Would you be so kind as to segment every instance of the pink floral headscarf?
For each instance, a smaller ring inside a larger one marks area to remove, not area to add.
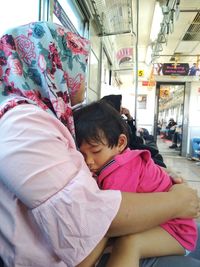
[[[71,106],[70,96],[78,91],[85,80],[85,74],[89,49],[89,41],[71,32],[67,32],[67,30],[61,26],[53,23],[45,22],[35,22],[12,29],[0,38],[0,118],[8,110],[22,103],[29,103],[34,104],[46,111],[52,113],[74,134],[74,127]]]

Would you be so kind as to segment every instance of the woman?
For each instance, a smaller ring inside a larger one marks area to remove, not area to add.
[[[125,235],[148,229],[165,221],[177,217],[198,217],[200,212],[199,201],[194,191],[182,185],[176,185],[169,193],[157,193],[145,195],[130,194],[117,191],[99,191],[96,182],[92,182],[91,175],[81,155],[76,149],[73,137],[74,130],[71,106],[83,101],[84,92],[85,74],[89,45],[88,41],[69,32],[59,25],[46,22],[38,22],[22,26],[11,30],[0,39],[0,176],[0,211],[1,215],[0,234],[0,255],[3,259],[6,266],[13,267],[47,267],[82,266],[91,266],[98,256],[92,254],[93,249],[99,244],[105,235],[108,237]],[[89,262],[84,259],[90,254]],[[197,267],[195,263],[189,267]]]

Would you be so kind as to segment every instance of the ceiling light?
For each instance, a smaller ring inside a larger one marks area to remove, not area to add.
[[[163,15],[162,10],[159,3],[157,2],[156,2],[152,23],[151,31],[150,35],[150,39],[152,42],[156,40],[157,38],[157,36],[160,30],[160,25],[163,19]]]
[[[147,49],[145,61],[145,62],[148,66],[151,62],[152,58],[152,47],[150,44]]]

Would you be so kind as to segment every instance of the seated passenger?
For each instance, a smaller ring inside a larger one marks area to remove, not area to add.
[[[177,123],[175,122],[173,118],[172,117],[169,121],[169,122],[166,127],[166,128],[161,130],[161,133],[162,137],[160,138],[169,139],[167,140],[172,140],[172,137],[175,131]]]
[[[156,131],[157,135],[160,135],[162,127],[162,125],[161,121],[158,121],[157,123],[157,127]]]
[[[154,143],[154,147],[155,146],[153,134],[152,136],[146,128],[139,128],[138,130],[139,136],[143,138],[144,139],[144,143],[147,145],[151,145],[152,141]]]
[[[175,134],[174,132],[172,139],[172,143],[171,146],[169,146],[170,149],[174,149],[174,148],[178,150],[181,150],[182,134],[182,125],[178,125],[175,130]]]

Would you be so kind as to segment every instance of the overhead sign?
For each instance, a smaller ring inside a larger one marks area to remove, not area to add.
[[[187,63],[173,64],[169,63],[166,63],[162,64],[162,74],[165,75],[171,75],[175,76],[176,75],[183,76],[187,76],[189,72],[190,68],[189,69],[189,64]]]

